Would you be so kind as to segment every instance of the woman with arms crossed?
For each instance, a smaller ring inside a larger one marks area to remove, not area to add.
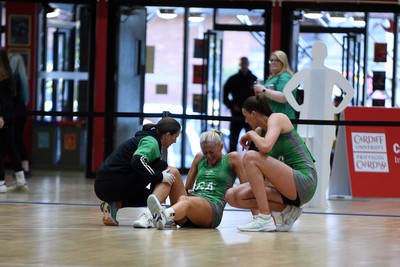
[[[212,130],[202,133],[200,139],[201,151],[196,155],[188,174],[185,187],[188,193],[180,196],[177,203],[166,209],[161,206],[158,200],[154,195],[150,195],[147,201],[147,204],[152,214],[154,225],[161,230],[164,228],[166,221],[173,220],[178,226],[185,227],[216,228],[220,224],[226,203],[225,194],[227,189],[233,186],[237,175],[241,182],[247,182],[247,177],[242,162],[242,156],[236,151],[225,154],[222,153],[223,143],[219,132]]]
[[[261,94],[249,98],[244,102],[242,110],[247,123],[254,129],[242,136],[240,143],[243,149],[248,149],[253,142],[259,151],[251,150],[247,151],[243,159],[243,163],[249,182],[230,189],[227,193],[228,203],[232,206],[245,209],[258,210],[258,214],[253,213],[253,221],[237,228],[242,231],[289,231],[294,223],[300,216],[302,211],[300,207],[311,199],[315,192],[317,184],[317,176],[313,158],[305,144],[295,129],[288,116],[282,113],[273,113],[269,107],[267,98]],[[272,216],[272,211],[281,211],[282,224],[276,225]]]

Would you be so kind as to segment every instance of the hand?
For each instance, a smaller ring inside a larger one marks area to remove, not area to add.
[[[4,121],[3,117],[0,117],[0,129],[4,127]]]
[[[253,87],[254,92],[256,93],[260,93],[264,90],[262,89],[265,89],[263,85],[259,84],[255,84]]]
[[[247,133],[245,134],[241,137],[240,142],[239,142],[242,147],[242,151],[247,150],[249,149],[252,142],[251,138],[250,137]]]
[[[172,185],[175,181],[176,177],[175,179],[175,176],[171,173],[168,172],[171,170],[167,169],[162,172],[163,176],[163,178],[162,182],[167,183],[170,185]]]

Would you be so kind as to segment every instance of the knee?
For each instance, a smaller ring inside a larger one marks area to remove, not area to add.
[[[225,195],[226,201],[227,201],[229,205],[233,206],[237,206],[236,205],[238,201],[238,195],[237,190],[234,189],[236,188],[232,188],[228,189]]]
[[[180,179],[180,180],[182,179],[179,171],[177,168],[170,166],[168,168],[170,173],[174,175],[176,179]]]
[[[259,152],[252,150],[248,150],[250,151],[247,151],[243,157],[243,164],[248,164],[252,162],[257,158],[255,157],[258,157]]]
[[[182,202],[190,200],[189,199],[189,197],[185,195],[182,195],[178,197],[178,201],[176,202]]]

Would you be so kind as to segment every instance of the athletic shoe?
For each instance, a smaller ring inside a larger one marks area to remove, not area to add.
[[[147,202],[148,208],[150,209],[152,216],[153,225],[159,229],[159,230],[163,230],[166,223],[167,222],[165,213],[164,212],[164,208],[163,208],[158,200],[155,195],[152,194],[148,197]]]
[[[1,182],[0,183],[0,193],[5,193],[9,190],[8,189],[4,181],[3,181]]]
[[[29,190],[28,185],[26,182],[23,184],[18,184],[17,182],[15,186],[17,191],[25,192]]]
[[[105,225],[112,226],[118,226],[119,224],[119,223],[116,219],[116,214],[118,210],[116,206],[115,207],[115,202],[103,202],[102,204],[101,202],[100,208],[103,213],[103,217],[102,220]]]
[[[19,184],[15,183],[15,184],[9,187],[8,187],[7,191],[10,192],[25,192],[29,190],[29,188],[27,184],[28,183],[23,184]]]
[[[255,217],[254,215],[252,222],[249,223],[241,226],[236,227],[241,231],[252,232],[271,232],[276,230],[276,226],[274,220],[272,216],[268,219],[263,219],[260,215],[256,215]]]
[[[133,227],[136,228],[152,228],[154,227],[152,217],[150,213],[146,212],[142,214],[141,214],[139,218],[134,222]]]
[[[302,213],[302,209],[298,207],[294,206],[290,206],[291,209],[286,213],[282,213],[282,223],[278,225],[276,230],[280,232],[285,232],[289,231],[292,227],[295,221],[299,218]]]

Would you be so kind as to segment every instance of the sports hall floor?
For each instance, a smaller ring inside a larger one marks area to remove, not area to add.
[[[0,194],[0,266],[49,266],[53,267],[92,266],[188,266],[192,267],[215,266],[275,266],[340,267],[368,266],[381,267],[400,267],[400,199],[371,199],[329,200],[327,209],[305,208],[303,214],[289,233],[246,233],[237,231],[236,226],[250,221],[250,212],[227,207],[221,225],[216,229],[170,229],[162,231],[154,229],[132,229],[133,220],[142,212],[142,208],[129,208],[120,210],[118,214],[119,227],[107,227],[102,224],[99,206],[100,202],[93,193],[93,180],[85,178],[83,173],[68,171],[46,171],[34,170],[34,176],[28,180],[30,190],[25,193],[10,193]]]

